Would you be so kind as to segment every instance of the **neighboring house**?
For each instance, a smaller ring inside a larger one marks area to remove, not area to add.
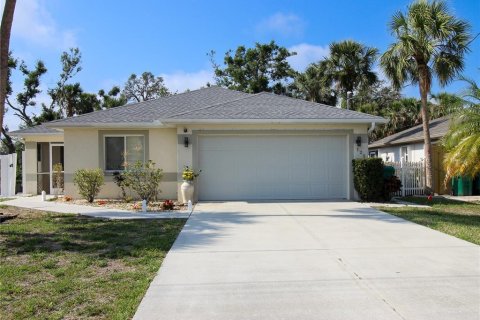
[[[152,160],[164,171],[164,178],[160,186],[162,198],[178,199],[182,168],[187,165],[202,171],[196,185],[196,200],[305,199],[330,199],[339,198],[350,199],[354,197],[351,159],[367,156],[368,130],[378,123],[386,123],[384,118],[269,93],[249,94],[217,87],[210,87],[184,93],[50,122],[36,127],[10,133],[25,141],[24,172],[24,193],[33,194],[51,190],[52,164],[64,163],[65,194],[79,197],[73,182],[74,171],[83,168],[101,168],[105,171],[106,183],[98,197],[113,198],[119,197],[120,191],[113,181],[112,172],[124,170],[124,162]]]
[[[423,161],[424,157],[424,140],[422,124],[416,126],[389,136],[369,144],[369,156],[374,157],[380,157],[386,162],[394,162],[407,161],[414,162]],[[444,154],[443,150],[440,144],[440,139],[448,132],[450,121],[450,117],[443,117],[429,121],[432,146],[432,157],[434,176],[434,192],[441,194],[449,193],[450,188],[445,188],[444,184],[445,172],[442,165]]]

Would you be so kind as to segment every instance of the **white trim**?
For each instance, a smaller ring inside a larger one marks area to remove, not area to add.
[[[209,123],[216,124],[244,124],[268,123],[273,124],[277,123],[284,124],[301,124],[305,123],[314,124],[321,124],[325,123],[338,124],[342,124],[347,123],[352,124],[356,123],[361,124],[365,123],[371,124],[373,121],[377,123],[387,123],[388,120],[381,118],[373,120],[371,119],[345,119],[339,118],[341,119],[164,119],[162,120],[164,124],[172,123],[173,124],[179,124],[184,123],[188,124],[192,123],[209,124]]]
[[[124,171],[124,169],[112,170],[111,169],[107,170],[106,167],[107,162],[106,161],[106,138],[111,137],[123,137],[124,139],[124,152],[126,151],[127,147],[127,137],[142,137],[143,139],[143,163],[145,163],[146,151],[145,153],[146,147],[145,135],[143,134],[106,134],[104,135],[103,136],[103,166],[102,170],[106,173],[111,173],[120,171]]]
[[[362,124],[385,123],[389,121],[383,118],[373,119],[359,119],[340,118],[336,119],[162,119],[151,122],[137,122],[115,123],[86,123],[54,124],[56,123],[45,124],[45,126],[52,128],[96,128],[147,128],[170,127],[176,124],[259,124],[306,124],[346,124]]]

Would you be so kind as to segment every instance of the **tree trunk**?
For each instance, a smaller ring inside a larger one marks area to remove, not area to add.
[[[433,193],[433,178],[432,155],[432,149],[430,133],[429,128],[429,118],[427,102],[427,97],[429,90],[428,76],[424,74],[420,76],[419,83],[421,99],[421,109],[422,123],[424,139],[424,150],[425,164],[426,186],[425,190],[427,194]]]
[[[2,139],[2,141],[7,148],[8,149],[8,153],[11,154],[16,152],[16,148],[14,143],[10,136],[8,134],[2,126],[1,131],[2,135],[3,133],[4,139]]]
[[[3,128],[3,121],[5,109],[5,103],[8,78],[8,73],[9,67],[8,63],[9,57],[9,46],[11,30],[16,2],[16,0],[6,0],[5,3],[2,19],[0,27],[0,128]]]

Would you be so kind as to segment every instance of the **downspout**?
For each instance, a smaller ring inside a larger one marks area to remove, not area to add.
[[[376,123],[374,122],[372,122],[370,127],[367,132],[369,134],[375,129]]]

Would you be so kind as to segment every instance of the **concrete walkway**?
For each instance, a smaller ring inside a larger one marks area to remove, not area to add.
[[[177,218],[186,218],[190,215],[188,211],[165,212],[156,212],[143,213],[114,209],[64,203],[49,201],[42,201],[40,196],[32,196],[30,197],[17,197],[12,200],[1,202],[0,204],[2,204],[19,207],[61,213],[66,213],[79,214],[96,218],[117,219],[154,219]]]
[[[139,320],[158,319],[230,319],[292,319],[296,320],[321,319],[421,319],[478,320],[480,316],[480,250],[478,246],[387,214],[355,202],[336,202],[256,203],[233,202],[229,203],[199,203],[180,234],[143,299],[134,318]]]

